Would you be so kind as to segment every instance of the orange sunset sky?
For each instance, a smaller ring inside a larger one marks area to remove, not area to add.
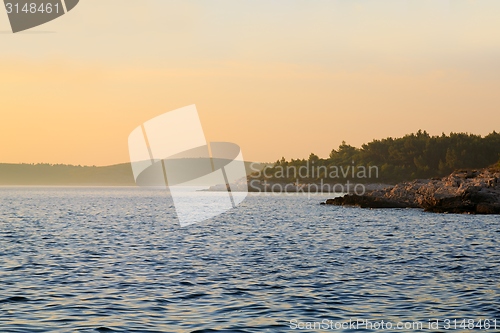
[[[313,152],[324,158],[344,140],[354,146],[379,138],[399,136],[422,129],[432,134],[467,132],[484,135],[500,128],[500,0],[413,0],[373,1],[349,0],[224,0],[197,1],[185,0],[82,0],[74,10],[54,21],[25,32],[12,35],[5,10],[0,12],[0,163],[57,163],[91,165],[109,165],[128,161],[127,139],[130,132],[146,120],[180,107],[196,103],[208,141],[227,141],[239,144],[246,160],[269,162],[281,158],[304,158]]]

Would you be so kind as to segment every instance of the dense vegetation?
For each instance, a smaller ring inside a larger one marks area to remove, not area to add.
[[[491,166],[499,161],[500,155],[500,134],[495,132],[484,137],[477,135],[462,133],[453,133],[449,135],[431,136],[425,131],[419,131],[415,134],[407,135],[401,138],[388,138],[380,140],[374,140],[357,148],[342,142],[338,149],[333,149],[327,159],[321,159],[313,153],[306,159],[300,159],[288,161],[283,158],[275,163],[274,167],[268,170],[267,174],[276,174],[279,169],[290,167],[297,168],[308,165],[309,170],[312,165],[325,167],[330,171],[333,167],[350,166],[362,167],[377,166],[379,171],[378,179],[356,179],[360,182],[384,182],[393,183],[420,178],[442,177],[457,169],[481,168]],[[311,172],[306,179],[299,179],[309,181],[328,180],[328,176],[323,172],[316,172],[313,176]],[[280,181],[295,181],[294,176],[287,179],[280,179]],[[346,179],[353,178],[350,172]],[[334,179],[330,177],[330,181],[339,181]],[[265,178],[261,173],[260,178]]]

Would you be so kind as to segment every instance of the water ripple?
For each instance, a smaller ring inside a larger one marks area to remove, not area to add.
[[[290,320],[311,321],[363,318],[373,320],[399,321],[464,318],[487,318],[500,320],[500,265],[498,236],[500,231],[500,218],[493,216],[438,215],[415,210],[366,210],[319,206],[320,198],[273,196],[251,196],[238,208],[209,222],[181,229],[171,217],[175,215],[170,198],[159,190],[130,188],[0,188],[0,217],[0,332],[288,332]]]

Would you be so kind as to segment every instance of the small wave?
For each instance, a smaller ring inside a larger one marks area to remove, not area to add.
[[[0,303],[13,303],[28,302],[29,300],[28,298],[21,296],[11,296],[13,297],[9,297],[2,300],[0,300]]]
[[[96,330],[94,331],[101,332],[117,332],[119,331],[106,327],[99,327],[94,329]]]

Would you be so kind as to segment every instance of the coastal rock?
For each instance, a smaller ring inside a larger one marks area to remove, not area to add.
[[[479,170],[461,170],[441,179],[415,180],[411,182],[404,182],[389,188],[368,192],[363,196],[351,195],[326,200],[325,204],[345,206],[358,206],[364,208],[422,208],[426,211],[444,213],[500,214],[500,170],[490,168]]]

